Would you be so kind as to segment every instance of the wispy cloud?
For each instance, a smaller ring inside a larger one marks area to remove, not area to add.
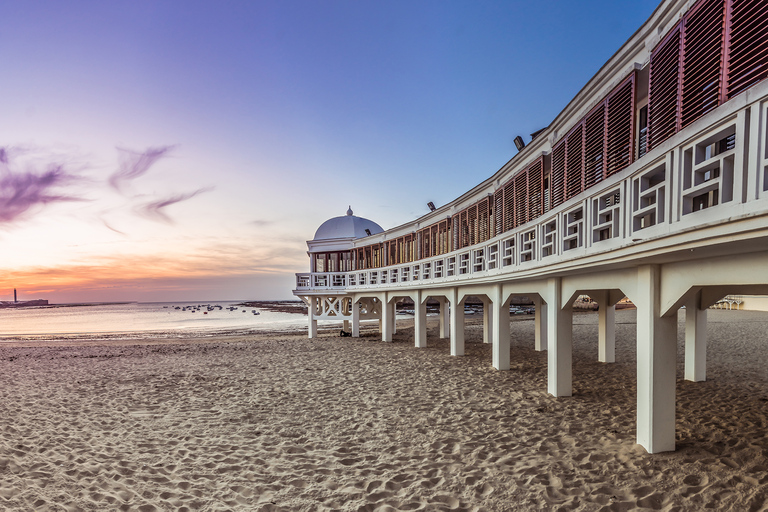
[[[116,190],[122,192],[126,182],[133,180],[145,174],[157,161],[165,156],[172,150],[174,146],[158,146],[160,147],[149,148],[142,152],[122,148],[118,148],[119,156],[119,168],[109,178],[109,184]]]
[[[24,172],[15,172],[10,169],[10,160],[6,148],[0,148],[0,203],[0,223],[10,223],[20,220],[31,210],[38,206],[59,202],[82,201],[84,198],[62,192],[60,189],[81,180],[80,177],[65,171],[62,165],[51,164],[45,172],[28,171]]]
[[[167,198],[149,202],[139,206],[138,211],[143,215],[149,218],[169,223],[173,222],[171,218],[165,213],[164,209],[170,206],[190,199],[200,194],[213,190],[213,187],[205,187],[189,193],[177,194]]]

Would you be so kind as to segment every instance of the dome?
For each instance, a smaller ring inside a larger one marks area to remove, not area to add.
[[[345,216],[335,217],[324,222],[317,230],[313,240],[321,240],[343,238],[360,238],[379,233],[385,231],[379,225],[372,221],[367,219],[355,216],[350,207]],[[366,233],[367,228],[371,233]]]

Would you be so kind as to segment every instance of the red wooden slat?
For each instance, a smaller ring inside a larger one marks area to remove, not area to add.
[[[515,208],[515,225],[516,227],[528,222],[528,175],[527,170],[524,170],[515,175],[514,180]]]
[[[764,0],[729,0],[731,13],[730,24],[729,59],[727,65],[727,98],[729,99],[768,77],[768,10]]]
[[[585,117],[585,146],[584,150],[585,180],[585,189],[593,186],[604,178],[605,140],[605,104],[604,102],[599,105],[589,114]]]
[[[565,139],[562,139],[553,149],[552,154],[550,180],[551,197],[550,200],[551,205],[550,209],[554,209],[564,202],[565,194],[565,153],[566,148]]]
[[[648,118],[648,146],[651,150],[676,133],[678,122],[679,74],[682,21],[663,39],[651,53],[650,64]]]
[[[722,51],[725,28],[725,5],[723,0],[702,0],[685,15],[683,42],[683,66],[682,70],[680,120],[681,127],[685,127],[719,105],[721,83]]]
[[[528,166],[528,196],[529,208],[528,212],[529,216],[528,220],[531,221],[540,216],[544,213],[544,209],[543,198],[544,194],[543,185],[543,176],[544,172],[543,156]]]
[[[511,178],[504,186],[504,231],[512,230],[515,226],[515,210],[514,206],[515,202],[514,193],[514,182]]]
[[[633,73],[609,95],[606,102],[607,114],[606,139],[605,143],[606,151],[605,175],[610,176],[624,169],[632,163],[634,155],[634,106],[635,74]]]
[[[583,123],[579,123],[566,137],[566,165],[565,176],[566,200],[571,198],[582,192],[584,184],[583,175],[584,168],[583,161],[583,142],[584,127]]]

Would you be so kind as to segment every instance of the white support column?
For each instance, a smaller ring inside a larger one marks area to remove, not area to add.
[[[534,299],[535,311],[535,351],[542,351],[547,350],[547,316],[548,306],[546,302],[544,302],[540,296],[536,295]]]
[[[344,320],[343,323],[343,327],[342,327],[345,332],[350,332],[351,328],[351,325],[350,320]]]
[[[360,302],[352,302],[352,337],[356,338],[360,336]]]
[[[483,342],[486,344],[491,344],[493,339],[493,311],[494,307],[489,298],[483,298]]]
[[[395,309],[394,303],[389,301],[386,293],[385,296],[386,300],[382,304],[382,317],[381,321],[382,333],[382,341],[387,342],[391,342],[393,338],[394,319]]]
[[[638,297],[631,297],[637,308],[637,442],[650,453],[673,451],[675,447],[675,421],[677,324],[676,316],[660,317],[660,298],[661,278],[659,266],[648,265],[638,268]]]
[[[427,345],[427,328],[426,305],[423,299],[423,291],[417,290],[415,294],[414,307],[414,339],[415,347],[420,348],[425,348]]]
[[[615,305],[610,303],[610,293],[607,289],[594,294],[593,300],[597,301],[599,306],[598,315],[598,359],[600,362],[611,363],[615,363]]]
[[[697,293],[695,297],[686,303],[685,342],[685,379],[691,381],[697,382],[706,380],[706,354],[707,332],[707,310],[700,307],[700,294]]]
[[[311,339],[316,338],[318,334],[318,326],[317,321],[315,317],[315,313],[317,309],[318,297],[310,297],[310,302],[308,306],[308,338]]]
[[[450,293],[450,305],[451,309],[450,320],[451,325],[450,329],[451,339],[450,337],[451,355],[456,356],[464,356],[464,309],[463,305],[459,303],[459,297],[458,288],[453,288]]]
[[[449,308],[447,299],[443,297],[437,300],[439,301],[439,337],[443,339],[449,336],[450,331],[449,324],[449,313],[448,308]]]
[[[492,339],[493,343],[492,352],[492,366],[498,370],[510,370],[510,327],[509,306],[507,302],[503,302],[503,284],[495,284],[493,287],[492,303],[489,307],[493,309],[492,329],[493,329]]]
[[[557,397],[572,396],[572,304],[561,307],[562,299],[562,293],[561,278],[548,278],[546,302],[549,306],[547,314],[548,352],[548,392]]]

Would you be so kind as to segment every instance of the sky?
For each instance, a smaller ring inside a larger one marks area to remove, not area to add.
[[[0,3],[0,300],[12,300],[14,287],[22,300],[45,298],[54,303],[83,302],[289,299],[297,273],[309,270],[306,243],[324,220],[352,211],[389,229],[428,213],[427,202],[444,205],[497,172],[516,152],[513,139],[546,127],[600,68],[652,13],[657,1],[584,0],[498,1],[418,0],[86,1],[32,0]]]

